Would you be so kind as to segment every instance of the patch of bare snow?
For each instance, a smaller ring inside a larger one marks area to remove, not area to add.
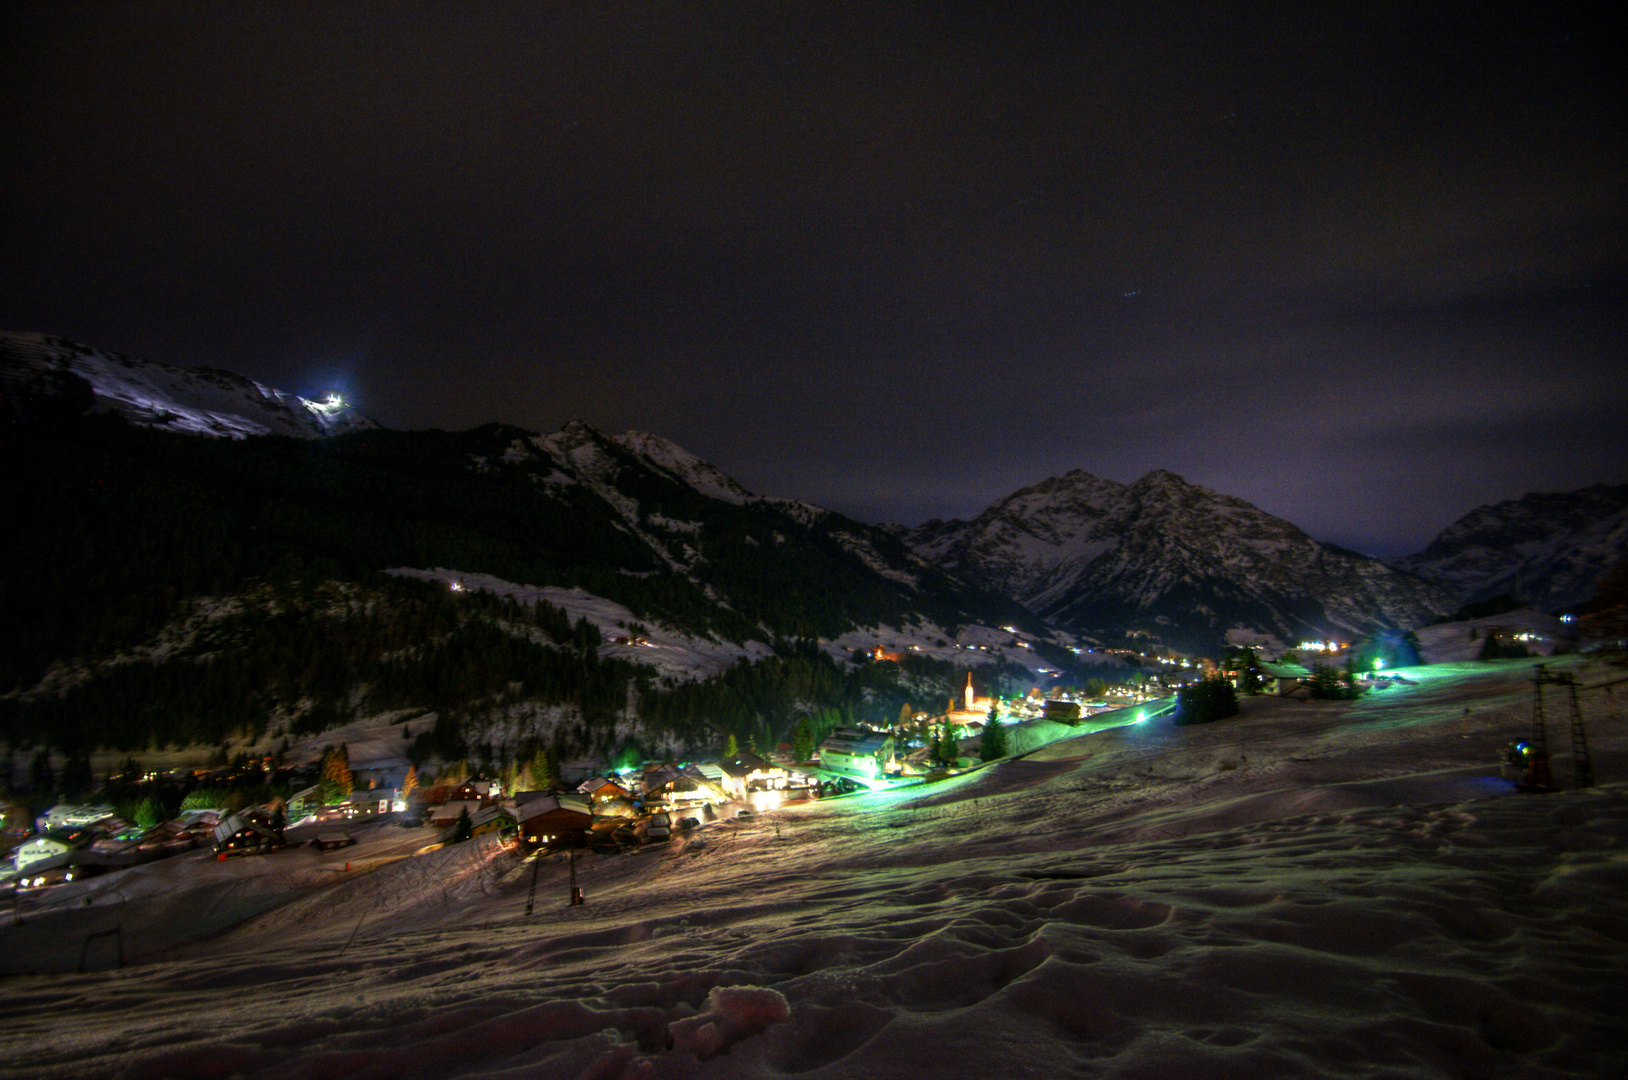
[[[843,530],[837,537],[844,547],[862,561],[867,568],[879,576],[914,589],[918,587],[919,577],[891,563],[880,555],[864,536]]]
[[[437,581],[511,598],[523,604],[541,600],[563,610],[573,622],[584,617],[601,632],[604,643],[598,651],[602,657],[619,658],[652,667],[666,677],[689,680],[701,679],[722,673],[743,658],[753,662],[774,654],[767,642],[751,641],[741,644],[692,635],[635,615],[629,608],[578,588],[545,587],[517,584],[488,575],[438,568],[430,570],[391,568],[388,573],[428,581]],[[631,638],[630,626],[643,625],[642,643],[616,643],[617,638]]]

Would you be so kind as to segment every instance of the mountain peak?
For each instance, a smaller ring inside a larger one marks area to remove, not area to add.
[[[718,468],[667,439],[647,433],[630,430],[612,438],[613,442],[706,495],[738,505],[754,500],[754,495]]]
[[[1171,646],[1202,653],[1212,651],[1232,626],[1258,627],[1291,641],[1308,637],[1349,639],[1383,626],[1416,625],[1442,610],[1434,590],[1369,559],[1318,543],[1294,526],[1242,500],[1193,485],[1169,470],[1158,468],[1126,487],[1077,470],[1015,492],[967,523],[939,523],[913,531],[908,538],[918,553],[987,588],[1009,595],[1061,628],[1089,635],[1151,635]]]
[[[1133,483],[1131,487],[1147,488],[1190,489],[1205,490],[1195,485],[1188,483],[1184,478],[1170,470],[1160,468],[1150,471]]]

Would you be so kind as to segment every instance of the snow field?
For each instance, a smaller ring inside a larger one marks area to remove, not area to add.
[[[1628,740],[1609,702],[1588,700],[1599,787],[1545,796],[1514,796],[1490,756],[1518,723],[1531,690],[1518,666],[1484,678],[1461,672],[1350,705],[1255,704],[1238,720],[1193,730],[1141,725],[1092,734],[940,783],[816,803],[717,824],[634,854],[577,860],[585,905],[567,906],[570,864],[559,856],[537,864],[536,912],[524,915],[534,867],[479,842],[392,861],[334,880],[139,967],[10,979],[0,1027],[0,1067],[17,1077],[915,1077],[1601,1077],[1621,1068],[1628,1036],[1618,1001],[1628,938]],[[29,938],[5,930],[0,948],[27,950]],[[172,877],[177,908],[198,892]],[[135,870],[171,873],[175,859]]]

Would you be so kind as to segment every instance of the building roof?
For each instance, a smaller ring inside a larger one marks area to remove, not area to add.
[[[517,796],[515,816],[522,822],[559,810],[575,813],[591,818],[592,814],[587,801],[579,795],[548,792],[524,792]]]
[[[785,771],[780,767],[750,752],[742,752],[733,757],[720,762],[718,766],[725,775],[738,778],[745,778],[755,772],[776,770]]]
[[[467,810],[472,818],[482,808],[483,804],[481,800],[450,800],[432,808],[431,822],[453,821],[457,819],[462,811]]]
[[[1277,679],[1298,679],[1309,678],[1311,674],[1310,670],[1300,664],[1275,662],[1261,662],[1257,664],[1259,671],[1266,676]]]
[[[839,728],[820,744],[821,753],[834,752],[856,756],[880,753],[886,750],[892,743],[892,737],[890,733],[851,728]]]
[[[512,823],[516,816],[501,804],[489,804],[479,812],[471,815],[471,826],[478,826],[495,819],[507,819]]]
[[[658,789],[681,778],[704,783],[712,781],[701,768],[692,764],[680,765],[664,764],[645,771],[642,778],[643,790],[647,793]]]

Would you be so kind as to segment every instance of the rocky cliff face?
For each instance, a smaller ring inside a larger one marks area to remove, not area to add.
[[[1508,594],[1533,607],[1552,612],[1582,604],[1593,595],[1595,583],[1608,570],[1628,558],[1628,485],[1598,485],[1571,492],[1535,494],[1474,510],[1444,530],[1424,551],[1394,560],[1392,564],[1437,584],[1460,604]]]
[[[1447,609],[1448,599],[1428,584],[1373,559],[1312,539],[1298,528],[1243,501],[1191,484],[1162,469],[1126,486],[1078,471],[1018,491],[969,522],[930,522],[906,534],[919,552],[981,585],[1006,592],[1060,628],[1099,635],[1147,634],[1177,648],[1213,654],[1228,630],[1237,627],[1269,632],[1289,642],[1306,638],[1353,638],[1384,627],[1419,625]]]

